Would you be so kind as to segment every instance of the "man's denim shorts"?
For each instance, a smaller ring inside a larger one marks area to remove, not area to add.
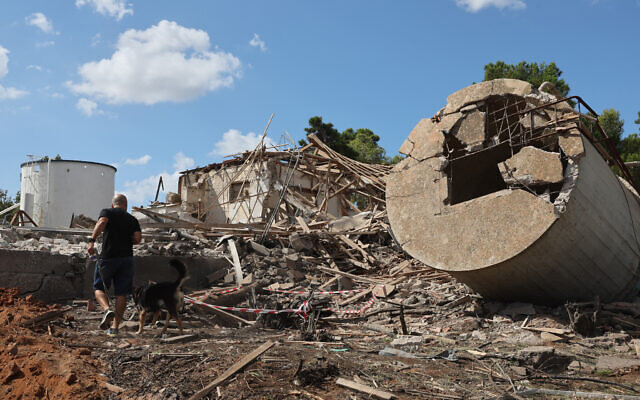
[[[107,288],[111,288],[112,279],[114,283],[114,293],[109,293],[118,296],[125,296],[133,293],[133,284],[134,268],[133,257],[120,257],[122,258],[99,259],[96,264],[93,287],[96,290],[104,291],[103,278],[106,283]]]

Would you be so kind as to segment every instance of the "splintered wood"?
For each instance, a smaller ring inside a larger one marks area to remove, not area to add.
[[[376,260],[368,255],[357,241],[345,236],[349,234],[373,234],[387,228],[381,220],[385,216],[384,181],[392,166],[361,163],[335,152],[314,135],[308,135],[309,144],[301,148],[269,150],[262,142],[255,150],[243,153],[223,162],[183,172],[179,180],[180,204],[155,203],[149,208],[133,208],[143,219],[143,226],[167,228],[189,228],[201,232],[203,240],[230,234],[241,237],[281,238],[297,231],[307,234],[321,232],[337,235],[348,247],[362,255],[362,261],[355,260],[363,267],[374,265]],[[361,217],[353,218],[359,212]]]

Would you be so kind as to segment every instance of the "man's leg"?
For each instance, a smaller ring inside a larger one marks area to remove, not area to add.
[[[126,306],[126,296],[116,296],[116,300],[115,304],[116,314],[113,322],[112,327],[113,328],[117,329],[122,320],[122,318],[124,314]]]
[[[103,279],[107,282],[111,282],[111,270],[105,265],[104,260],[99,260],[96,264],[94,275],[94,284],[93,284],[95,296],[98,303],[105,313],[99,325],[101,329],[107,329],[112,323],[114,316],[114,312],[109,310],[109,300],[106,294]]]
[[[95,297],[97,301],[101,308],[105,311],[109,310],[109,301],[107,296],[103,290],[100,290],[96,289],[94,293],[95,293]]]
[[[133,293],[133,257],[124,257],[117,260],[118,264],[117,272],[114,276],[114,290],[116,298],[116,305],[115,303],[116,315],[112,327],[113,328],[117,329],[123,318],[126,306],[127,296]]]

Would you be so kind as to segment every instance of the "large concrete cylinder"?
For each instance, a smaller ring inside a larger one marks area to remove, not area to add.
[[[62,160],[28,161],[21,165],[21,195],[20,208],[26,212],[39,227],[53,227],[60,228],[69,227],[72,216],[82,214],[96,220],[101,209],[110,206],[114,191],[114,183],[116,168],[110,165],[86,161]]]
[[[601,155],[587,138],[592,136],[579,114],[565,102],[557,103],[553,96],[539,92],[528,83],[516,80],[503,79],[476,84],[448,96],[448,104],[433,118],[420,121],[401,148],[407,158],[396,166],[387,180],[387,210],[393,234],[408,253],[426,264],[449,273],[488,298],[510,301],[517,300],[551,304],[570,300],[587,300],[598,296],[604,301],[624,299],[638,292],[640,254],[640,202],[633,188],[614,174]]]

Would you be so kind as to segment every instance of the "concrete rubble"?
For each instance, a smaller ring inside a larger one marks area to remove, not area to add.
[[[515,91],[541,103],[552,98],[516,82],[498,82],[452,95],[446,108],[434,119],[421,120],[402,147],[410,156],[396,169],[367,166],[337,155],[313,137],[309,147],[271,152],[262,147],[222,163],[183,172],[179,192],[149,207],[134,208],[142,223],[144,242],[134,248],[137,283],[175,279],[166,261],[176,256],[187,264],[191,278],[185,282],[184,335],[172,321],[166,336],[159,338],[160,326],[147,326],[143,335],[137,335],[136,307],[129,303],[119,336],[107,337],[97,327],[102,313],[93,309],[90,290],[93,267],[85,253],[90,227],[85,216],[69,229],[0,226],[0,285],[15,289],[0,289],[0,363],[11,367],[0,376],[0,397],[5,398],[93,398],[111,398],[178,399],[222,398],[327,399],[337,398],[462,399],[557,398],[558,391],[640,398],[640,298],[631,296],[623,301],[590,297],[557,305],[515,296],[488,296],[463,282],[465,266],[481,262],[487,254],[513,251],[497,239],[513,232],[492,232],[486,223],[502,220],[507,209],[512,222],[527,221],[527,226],[517,226],[517,233],[533,241],[549,222],[562,217],[561,208],[570,212],[578,187],[564,187],[585,172],[580,160],[589,156],[589,144],[572,127],[552,141],[553,135],[526,143],[513,152],[501,148],[499,156],[488,150],[490,181],[503,189],[476,197],[484,188],[473,183],[486,175],[474,163],[455,165],[454,178],[467,183],[451,192],[443,160],[449,154],[479,155],[495,139],[476,130],[496,128],[486,107],[500,91]],[[447,249],[442,265],[424,261],[407,234],[420,238],[433,233],[433,249]],[[510,123],[536,127],[550,115],[538,110],[531,118],[509,118]],[[396,227],[403,207],[412,209],[415,228]],[[450,216],[445,222],[428,219],[419,209]],[[472,229],[458,230],[466,219],[473,221]],[[61,303],[57,306],[40,304],[38,299]],[[445,205],[441,199],[457,199],[457,204]],[[525,183],[539,196],[520,189]],[[420,180],[420,186],[405,183],[410,179]],[[435,200],[424,192],[442,194]],[[459,271],[441,267],[457,264]],[[557,108],[571,114],[561,102]],[[446,235],[460,234],[460,241]]]
[[[449,273],[486,297],[503,300],[555,304],[570,300],[589,300],[596,296],[605,301],[632,299],[640,287],[640,244],[637,239],[640,228],[640,200],[635,189],[626,181],[617,177],[608,164],[615,166],[629,178],[628,171],[614,149],[605,149],[593,136],[592,127],[602,130],[592,116],[588,115],[589,106],[580,99],[575,109],[569,103],[537,89],[525,81],[499,79],[473,85],[455,92],[447,98],[447,105],[430,118],[420,120],[399,151],[408,156],[388,175],[386,190],[387,210],[393,234],[406,252],[427,265]]]

